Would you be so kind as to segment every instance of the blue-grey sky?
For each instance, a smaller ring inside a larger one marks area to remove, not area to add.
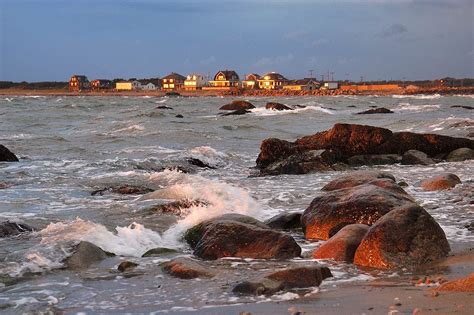
[[[312,68],[320,79],[321,72],[333,71],[335,79],[359,80],[362,75],[366,80],[389,79],[433,79],[447,76],[460,77],[474,77],[474,0],[223,0],[104,0],[100,1],[18,0],[0,0],[0,80],[26,81],[67,80],[72,73],[86,74],[90,79],[103,78],[158,77],[173,71],[183,74],[197,72],[213,75],[218,69],[234,69],[243,77],[245,73],[277,71],[290,78],[307,77]]]

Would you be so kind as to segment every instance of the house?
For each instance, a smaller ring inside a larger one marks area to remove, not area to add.
[[[258,83],[258,81],[261,77],[257,74],[251,73],[253,74],[248,74],[245,79],[242,83],[243,88],[250,89],[257,89],[259,88]]]
[[[142,89],[145,90],[156,90],[157,88],[157,87],[154,83],[150,82],[148,82],[148,83],[141,86]]]
[[[202,75],[193,73],[194,74],[189,74],[184,82],[184,89],[187,90],[199,90],[207,84],[207,82],[206,78]]]
[[[79,92],[83,90],[87,90],[91,87],[89,81],[86,76],[82,75],[72,75],[69,81],[69,90],[72,92]]]
[[[283,89],[289,90],[300,91],[309,91],[316,90],[320,88],[320,84],[316,79],[310,78],[304,78],[304,79],[288,81],[283,87]]]
[[[140,82],[136,80],[132,81],[127,81],[117,82],[116,85],[116,90],[137,90],[142,88],[142,86]]]
[[[107,89],[111,87],[112,83],[110,80],[101,79],[97,79],[90,82],[91,88],[91,89],[96,90],[98,90]]]
[[[260,89],[267,89],[271,90],[278,89],[282,89],[285,84],[287,84],[288,80],[283,76],[280,74],[275,72],[271,72],[264,75],[262,78],[258,79],[258,85]]]
[[[183,76],[177,73],[172,72],[172,73],[166,76],[161,79],[162,85],[162,89],[165,90],[178,90],[183,88],[186,77]]]
[[[323,86],[323,90],[324,89],[332,90],[337,89],[339,88],[339,84],[336,82],[325,82]]]
[[[223,70],[218,72],[217,72],[212,81],[209,81],[211,88],[225,89],[238,88],[239,86],[240,80],[238,74],[233,70]]]

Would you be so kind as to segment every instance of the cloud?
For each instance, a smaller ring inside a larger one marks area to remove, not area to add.
[[[404,33],[408,32],[408,30],[406,26],[402,24],[394,24],[377,34],[377,37],[386,38],[395,36],[400,35]]]
[[[284,64],[290,62],[294,60],[294,57],[292,53],[288,53],[290,54],[273,57],[263,57],[256,62],[255,61],[254,66],[259,67],[266,67]]]

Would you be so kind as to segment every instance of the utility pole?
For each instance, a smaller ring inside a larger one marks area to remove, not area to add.
[[[331,72],[331,81],[334,81],[334,72]]]
[[[324,82],[324,74],[322,74],[321,77],[321,81]]]
[[[310,77],[311,78],[313,78],[313,72],[315,72],[314,68],[313,70],[312,68],[310,71],[309,69]]]
[[[360,81],[362,84],[363,80],[363,76],[360,76]]]

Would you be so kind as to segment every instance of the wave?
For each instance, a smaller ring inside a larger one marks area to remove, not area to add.
[[[116,133],[129,132],[133,133],[143,131],[146,129],[141,125],[138,124],[134,124],[123,128],[117,129],[112,132],[112,134]]]
[[[334,115],[334,111],[331,110],[317,105],[309,105],[303,108],[296,108],[293,110],[286,110],[280,111],[269,109],[263,108],[256,108],[251,110],[251,112],[255,114],[257,116],[271,116],[276,115],[297,114],[303,112],[310,111],[314,111],[321,112],[327,114]]]
[[[440,99],[442,95],[438,94],[428,95],[422,94],[418,94],[416,95],[393,95],[392,98],[400,99],[404,99],[408,98],[415,99],[423,100],[430,99]]]
[[[393,109],[396,111],[415,111],[419,112],[424,111],[433,111],[438,109],[442,106],[438,105],[417,105],[411,104],[407,102],[403,102],[405,103],[399,103],[399,105],[395,108]]]

